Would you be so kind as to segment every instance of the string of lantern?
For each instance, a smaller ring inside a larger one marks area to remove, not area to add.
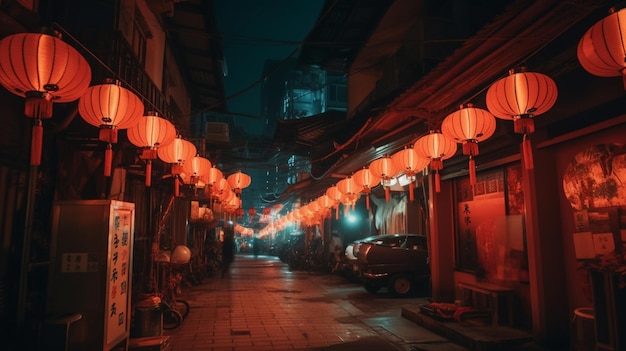
[[[428,134],[417,139],[413,146],[414,154],[407,148],[393,155],[398,170],[410,179],[410,185],[414,180],[414,175],[420,172],[421,162],[427,163],[422,170],[430,169],[430,173],[434,173],[436,192],[440,190],[440,172],[443,168],[443,160],[452,157],[456,152],[456,143],[461,143],[463,154],[469,158],[468,174],[471,184],[475,185],[475,157],[478,153],[478,144],[492,136],[495,131],[495,117],[513,121],[515,133],[523,135],[520,150],[523,166],[529,170],[534,168],[531,143],[529,137],[534,131],[534,117],[547,112],[556,102],[558,91],[556,84],[551,78],[540,73],[528,72],[524,66],[518,70],[511,69],[508,76],[497,81],[488,87],[486,98],[487,111],[475,108],[470,104],[461,106],[459,110],[449,115],[442,121],[441,132],[433,130]],[[626,31],[626,9],[611,8],[607,17],[594,24],[580,39],[577,49],[577,56],[581,65],[588,73],[602,77],[621,77],[626,90],[626,42],[623,38]],[[390,183],[396,177],[389,170],[382,169],[388,162],[375,160],[370,166],[356,172],[352,178],[367,196],[379,181],[385,188],[386,194]],[[271,223],[263,230],[264,234],[273,234],[291,225],[297,221],[295,210]],[[339,199],[337,186],[327,189],[323,197],[330,199]],[[380,180],[370,181],[373,173],[369,170],[373,165],[378,169],[377,173],[384,178]]]
[[[518,72],[510,71],[510,75],[492,84],[487,91],[487,106],[489,111],[476,108],[471,104],[462,105],[460,109],[447,116],[442,122],[441,131],[433,130],[415,141],[412,149],[406,147],[391,156],[386,155],[373,161],[367,168],[385,190],[385,197],[388,202],[390,188],[397,180],[398,176],[405,175],[409,183],[410,198],[413,202],[413,183],[417,174],[429,168],[430,173],[434,173],[434,184],[436,193],[440,191],[440,172],[443,168],[443,161],[454,156],[457,151],[457,142],[462,144],[463,154],[469,157],[469,175],[471,185],[475,183],[475,157],[478,153],[478,143],[488,139],[495,131],[495,117],[514,121],[515,132],[523,135],[523,142],[520,150],[524,164],[527,169],[532,169],[532,149],[528,137],[534,130],[533,118],[549,110],[555,104],[557,93],[556,85],[553,80],[543,74],[528,72],[523,68]],[[325,195],[336,201],[353,206],[352,202],[346,202],[345,198],[356,193],[352,186],[343,185],[342,187],[334,186],[327,189]],[[357,185],[359,194],[364,193],[369,196],[374,183],[361,180],[363,176],[361,172],[357,178],[351,177],[351,183]]]
[[[318,203],[332,203],[331,207],[341,203],[347,208],[354,206],[356,195],[366,194],[367,200],[373,188],[379,185],[383,186],[386,200],[389,201],[389,191],[399,177],[405,177],[409,185],[410,200],[414,201],[413,192],[416,175],[423,171],[434,175],[435,192],[440,192],[440,172],[443,168],[443,161],[452,157],[457,153],[457,143],[462,144],[462,151],[469,159],[468,174],[471,184],[475,185],[475,157],[479,154],[478,143],[486,140],[494,134],[496,125],[495,117],[514,121],[515,133],[522,134],[523,139],[520,151],[524,165],[528,169],[532,169],[532,148],[528,137],[534,130],[533,118],[548,111],[555,103],[557,95],[556,85],[552,79],[540,73],[528,72],[524,67],[517,71],[511,69],[509,76],[495,82],[487,89],[487,110],[476,108],[471,104],[461,105],[460,109],[450,114],[442,121],[441,131],[434,129],[417,139],[411,147],[407,146],[391,156],[386,155],[373,161],[367,166],[329,188],[317,199]],[[310,218],[310,210],[305,206],[279,218],[268,226],[268,231],[275,232],[290,225],[296,225],[301,218]],[[311,224],[307,219],[303,224]],[[366,207],[369,211],[369,200]]]
[[[478,144],[492,136],[496,128],[493,117],[513,121],[514,131],[522,136],[520,151],[524,167],[530,169],[534,168],[530,136],[534,131],[534,118],[548,111],[555,104],[558,94],[556,83],[549,77],[540,73],[529,72],[523,67],[517,70],[511,69],[509,75],[489,85],[486,96],[487,111],[466,105],[446,117],[441,124],[441,131],[434,129],[414,142],[412,148],[407,147],[396,154],[375,160],[368,166],[352,175],[350,187],[331,187],[315,202],[319,208],[315,210],[313,205],[302,207],[288,214],[290,220],[297,220],[338,208],[340,203],[354,206],[351,197],[363,194],[369,195],[375,186],[383,186],[388,201],[389,188],[399,175],[407,176],[411,195],[416,174],[425,170],[435,178],[435,191],[440,191],[440,173],[443,168],[443,161],[455,155],[458,143],[462,144],[463,154],[469,158],[468,172],[471,184],[475,183],[475,159],[478,154]],[[85,59],[74,49],[55,36],[44,34],[15,34],[0,40],[0,84],[13,93],[25,98],[24,114],[33,120],[31,148],[31,166],[40,163],[43,129],[41,120],[52,117],[52,102],[69,102],[80,98],[79,105],[90,106],[95,111],[91,116],[86,107],[81,108],[80,115],[89,123],[100,128],[99,139],[107,144],[105,152],[105,175],[110,175],[111,145],[116,142],[116,130],[127,128],[130,136],[140,123],[133,125],[131,116],[124,124],[115,115],[135,115],[135,109],[141,109],[132,96],[111,82],[88,88],[91,77],[91,70]],[[622,76],[626,89],[626,45],[622,39],[625,31],[622,26],[626,21],[626,11],[611,9],[609,15],[592,26],[580,39],[577,50],[578,59],[582,67],[591,74],[603,77]],[[224,191],[223,177],[205,175],[206,179],[198,178],[196,184],[204,182],[211,196],[224,202],[229,209],[234,207],[231,192],[238,197],[248,181],[237,175],[239,183]],[[132,143],[142,148],[142,155],[146,162],[146,173],[149,173],[150,161],[159,147],[166,148],[166,140],[150,143],[144,141]],[[285,215],[272,224],[273,230],[285,226]],[[186,165],[188,160],[171,162],[165,155],[163,160],[177,167]],[[171,171],[182,179],[195,179],[177,171]],[[127,110],[113,108],[124,104],[129,105]],[[124,93],[130,102],[121,102]],[[5,68],[13,66],[22,68],[17,70]],[[110,93],[117,90],[118,99]],[[23,60],[32,56],[34,60]]]

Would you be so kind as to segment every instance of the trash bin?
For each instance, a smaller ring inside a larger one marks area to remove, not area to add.
[[[574,310],[574,316],[572,322],[573,339],[572,342],[573,350],[580,351],[595,351],[595,317],[593,308],[578,308]]]
[[[162,315],[160,309],[157,307],[151,306],[149,307],[137,307],[135,310],[133,329],[130,336],[137,338],[142,337],[162,336]]]

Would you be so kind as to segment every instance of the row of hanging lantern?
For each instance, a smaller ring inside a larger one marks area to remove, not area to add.
[[[440,191],[440,178],[439,173],[443,168],[443,161],[456,154],[458,143],[462,144],[462,153],[469,158],[468,173],[472,185],[476,183],[475,162],[474,158],[479,154],[478,143],[484,141],[493,135],[496,125],[495,117],[500,119],[513,121],[515,133],[522,136],[520,152],[524,169],[534,169],[534,164],[529,136],[535,131],[534,118],[550,110],[556,102],[558,93],[556,83],[549,77],[540,73],[527,72],[524,67],[519,70],[510,70],[508,76],[497,81],[488,88],[486,96],[487,111],[468,104],[449,115],[442,122],[441,131],[433,131],[417,140],[411,148],[406,148],[390,157],[394,162],[389,162],[387,155],[360,170],[347,180],[343,181],[341,188],[348,192],[348,196],[354,197],[355,192],[350,184],[355,182],[361,193],[369,195],[371,189],[380,184],[385,187],[386,198],[388,198],[388,188],[394,180],[392,163],[410,180],[410,188],[416,174],[425,167],[424,162],[430,165],[430,171],[434,173],[435,191]],[[581,65],[588,73],[602,77],[621,77],[626,90],[626,43],[623,39],[626,35],[626,9],[610,8],[608,16],[594,24],[583,36],[578,43],[577,56]],[[316,201],[325,203],[330,208],[341,202],[342,194],[337,186],[332,186]],[[274,232],[282,229],[298,216],[292,215],[295,211],[268,226]],[[414,194],[411,187],[410,194]]]
[[[175,180],[175,194],[179,196],[179,187],[181,179],[189,184],[206,184],[207,189],[215,188],[215,198],[227,204],[228,209],[241,209],[239,198],[242,190],[252,182],[249,176],[239,171],[224,179],[222,173],[206,159],[197,155],[195,145],[179,136],[173,123],[153,112],[144,113],[145,107],[140,98],[116,81],[108,79],[101,84],[89,86],[92,76],[88,62],[76,49],[63,41],[57,33],[22,33],[10,35],[0,40],[0,83],[10,92],[25,98],[24,114],[33,120],[31,140],[30,165],[40,166],[43,135],[43,119],[52,118],[53,102],[64,103],[78,100],[78,111],[83,120],[99,129],[99,140],[106,144],[103,167],[105,177],[111,176],[113,154],[112,145],[118,142],[118,130],[126,129],[128,140],[141,150],[140,158],[146,162],[145,185],[151,186],[152,161],[158,158],[171,165],[171,173]]]
[[[496,118],[514,121],[514,131],[523,137],[520,151],[525,168],[533,169],[532,150],[528,135],[534,132],[534,117],[547,111],[556,103],[557,92],[556,83],[546,75],[529,72],[522,69],[518,71],[510,70],[508,76],[497,81],[488,88],[486,99],[488,111],[469,104],[461,105],[459,109],[444,118],[440,131],[433,130],[416,140],[412,147],[406,147],[390,156],[386,155],[373,161],[369,165],[340,181],[335,185],[327,189],[324,195],[280,218],[272,226],[273,230],[283,228],[293,221],[301,221],[305,224],[319,223],[320,219],[328,215],[328,209],[335,208],[338,217],[338,205],[342,204],[346,213],[350,209],[354,209],[355,204],[362,194],[366,195],[366,205],[369,210],[369,195],[374,187],[380,185],[384,187],[386,202],[390,197],[390,188],[403,176],[408,184],[410,200],[414,202],[414,184],[417,175],[428,167],[434,176],[434,187],[436,192],[440,192],[440,172],[443,168],[443,161],[452,157],[457,153],[457,144],[462,144],[462,153],[469,158],[468,173],[470,184],[474,185],[476,181],[475,158],[479,153],[478,143],[486,140],[494,134],[496,127]]]
[[[251,177],[240,171],[235,172],[225,177],[221,171],[207,159],[199,155],[196,155],[182,164],[182,171],[174,181],[178,183],[179,179],[184,183],[204,190],[205,196],[209,197],[211,201],[220,204],[222,210],[226,213],[234,213],[238,216],[243,215],[241,196],[242,189],[248,187],[251,183]]]
[[[110,175],[113,144],[117,142],[117,129],[128,129],[129,141],[142,149],[142,159],[146,160],[146,185],[150,185],[151,161],[156,158],[160,146],[165,147],[175,139],[175,128],[165,119],[152,115],[141,117],[143,105],[131,92],[110,81],[89,88],[91,69],[80,53],[57,36],[44,33],[20,33],[5,37],[0,42],[0,83],[11,92],[25,98],[24,114],[33,120],[30,160],[32,166],[40,165],[43,133],[42,119],[52,118],[52,102],[70,102],[79,99],[79,113],[84,120],[100,129],[99,139],[106,143],[104,171],[106,176]],[[411,148],[406,148],[397,154],[380,158],[342,183],[343,192],[336,187],[329,188],[324,196],[325,209],[336,207],[340,203],[352,207],[362,193],[368,195],[379,182],[385,188],[386,200],[397,173],[402,173],[410,180],[409,187],[425,161],[434,174],[436,192],[440,189],[440,172],[443,168],[443,161],[453,156],[457,150],[457,143],[461,143],[463,152],[469,159],[468,171],[471,184],[475,182],[475,157],[478,153],[478,144],[491,136],[495,130],[495,117],[513,121],[515,133],[522,135],[521,152],[524,167],[531,170],[534,166],[529,135],[535,131],[534,118],[552,108],[557,98],[557,85],[549,76],[523,70],[517,71],[511,70],[508,76],[490,85],[486,95],[487,111],[466,104],[444,119],[440,131],[433,131],[417,140]],[[626,12],[612,8],[607,17],[594,24],[578,42],[577,57],[582,67],[591,74],[603,77],[622,76],[626,87],[626,45],[622,39],[626,34]],[[172,164],[174,178],[185,178],[180,168],[190,156],[168,155],[164,151],[162,160]],[[233,181],[235,192],[240,191],[248,180],[238,174]],[[221,188],[220,180],[208,180],[209,187]],[[197,170],[190,170],[190,181],[197,182]],[[301,216],[318,212],[307,208]]]

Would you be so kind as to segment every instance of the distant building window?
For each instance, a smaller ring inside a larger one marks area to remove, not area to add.
[[[332,84],[328,86],[328,101],[327,99],[329,105],[339,105],[347,103],[347,89],[345,85]]]
[[[137,58],[141,65],[145,65],[146,55],[147,40],[151,35],[143,17],[138,9],[136,9],[135,14],[135,20],[133,23],[133,31],[132,36],[131,43],[133,50],[137,56]]]

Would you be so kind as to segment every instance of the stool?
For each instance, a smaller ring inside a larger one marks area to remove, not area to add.
[[[572,334],[572,349],[578,351],[591,351],[595,350],[595,333],[594,329],[595,317],[593,308],[575,308],[571,326]]]
[[[458,285],[463,291],[465,303],[469,300],[471,306],[475,301],[474,293],[485,295],[489,300],[489,308],[491,309],[492,319],[492,324],[495,326],[501,325],[500,318],[500,307],[501,302],[504,302],[507,310],[507,316],[506,325],[511,326],[514,324],[513,311],[514,296],[513,295],[513,289],[508,287],[502,286],[496,284],[484,282],[459,282]],[[466,293],[470,294],[468,300]]]
[[[45,326],[44,329],[44,338],[43,338],[45,349],[53,351],[68,351],[69,337],[70,325],[82,319],[82,314],[78,313],[69,313],[67,314],[62,314],[51,316],[44,321]]]

